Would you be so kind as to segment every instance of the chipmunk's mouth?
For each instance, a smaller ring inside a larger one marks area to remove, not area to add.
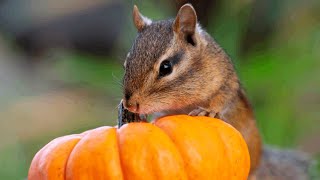
[[[124,107],[125,108],[131,112],[134,113],[139,114],[143,114],[147,115],[148,114],[152,114],[156,112],[156,108],[154,108],[154,105],[150,105],[149,103],[146,104],[135,101],[130,101],[123,99],[123,103]]]
[[[181,112],[186,110],[183,107],[183,111],[181,108],[174,106],[167,107],[164,105],[156,104],[156,103],[154,104],[140,104],[138,108],[128,109],[130,112],[139,114],[140,115],[152,115],[156,113],[173,114],[175,114],[177,112]],[[186,112],[183,113],[187,113],[188,109]]]
[[[130,112],[142,115],[146,115],[155,113],[157,111],[155,111],[148,109],[144,109],[141,105],[140,107],[140,104],[138,108],[130,108],[132,107],[127,108]]]
[[[128,101],[124,100],[123,99],[123,104],[125,108],[126,109],[133,113],[139,113],[140,105],[138,104],[133,104]]]
[[[159,112],[158,110],[157,112],[157,110],[153,108],[149,108],[145,107],[142,105],[138,104],[137,106],[128,106],[124,105],[125,108],[131,112],[134,113],[142,115],[148,115],[153,114]]]
[[[190,108],[187,106],[181,106],[181,103],[171,102],[173,103],[163,103],[160,101],[151,101],[144,99],[146,98],[140,99],[132,98],[128,100],[127,101],[124,97],[123,102],[124,108],[133,113],[139,114],[142,115],[148,115],[158,113],[168,113],[185,111],[187,112]]]

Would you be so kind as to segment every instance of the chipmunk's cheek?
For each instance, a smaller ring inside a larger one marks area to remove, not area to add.
[[[140,104],[137,112],[135,113],[144,114],[152,114],[156,112],[157,112],[157,108],[153,103],[147,102],[141,102],[141,104]]]
[[[139,108],[137,112],[137,113],[142,114],[152,114],[153,112],[153,108],[148,106],[149,105],[147,105],[143,103],[141,104],[140,104]]]

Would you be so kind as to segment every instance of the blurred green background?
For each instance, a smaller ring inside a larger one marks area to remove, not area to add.
[[[146,16],[156,20],[175,16],[178,7],[188,1],[180,0],[173,1],[139,0],[132,1],[109,0],[72,0],[68,1],[56,0],[9,0],[0,2],[0,147],[0,179],[26,179],[29,165],[35,153],[53,138],[105,125],[116,125],[117,106],[122,96],[121,92],[122,64],[136,34],[131,18],[133,4],[137,4],[141,12]],[[200,22],[232,58],[244,86],[255,110],[255,115],[265,143],[279,147],[299,149],[311,154],[315,159],[320,157],[320,20],[320,1],[316,0],[204,0],[194,2]]]

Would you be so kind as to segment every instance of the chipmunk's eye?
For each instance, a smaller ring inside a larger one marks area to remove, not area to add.
[[[162,62],[160,66],[159,73],[159,77],[163,77],[170,74],[172,71],[172,65],[170,61],[166,60]]]

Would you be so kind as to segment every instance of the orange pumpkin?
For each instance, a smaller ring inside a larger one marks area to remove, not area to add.
[[[244,180],[248,177],[250,166],[250,160],[247,146],[240,133],[226,123],[217,119],[205,117],[194,117],[182,115],[164,117],[156,120],[152,123],[130,123],[123,126],[119,129],[112,127],[102,127],[87,131],[81,134],[60,137],[52,141],[42,148],[35,156],[30,167],[28,176],[28,180],[63,180],[67,179],[82,180],[92,179],[96,180],[105,179],[112,180],[131,179],[129,180],[154,179],[203,179],[231,179]]]

